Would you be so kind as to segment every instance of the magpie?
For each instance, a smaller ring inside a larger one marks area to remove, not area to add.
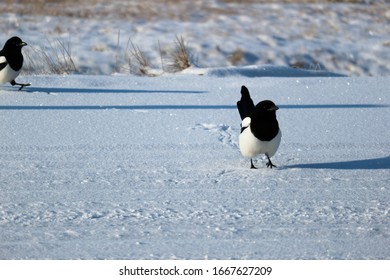
[[[8,39],[3,48],[0,52],[0,85],[5,83],[10,82],[12,86],[16,85],[20,86],[19,90],[26,86],[30,86],[30,83],[25,84],[16,82],[15,78],[20,74],[23,63],[23,56],[21,51],[22,47],[27,45],[27,43],[23,42],[19,37],[15,36],[9,39]]]
[[[276,153],[281,141],[281,133],[278,122],[276,118],[276,112],[279,108],[271,100],[264,100],[259,102],[255,107],[248,90],[245,86],[242,86],[241,91],[241,100],[236,103],[242,120],[241,127],[241,132],[239,138],[239,147],[242,155],[251,159],[251,169],[256,169],[253,163],[253,157],[259,154],[265,154],[268,160],[266,166],[270,168],[275,167],[270,158]]]

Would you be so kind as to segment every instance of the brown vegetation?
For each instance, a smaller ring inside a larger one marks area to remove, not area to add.
[[[146,19],[161,18],[167,18],[179,20],[188,20],[191,14],[189,11],[195,11],[222,14],[231,14],[235,12],[232,7],[228,6],[223,8],[212,6],[208,0],[196,0],[192,1],[178,0],[166,0],[144,1],[132,0],[134,1],[96,0],[85,0],[81,1],[77,0],[6,0],[0,4],[0,13],[9,12],[20,14],[63,16],[87,18],[97,17],[120,18],[142,18]],[[366,3],[366,0],[243,0],[218,0],[221,2],[240,5],[259,3],[263,4],[272,3],[306,3],[310,4],[317,3]],[[115,12],[113,14],[113,5]],[[160,12],[164,9],[164,13]]]

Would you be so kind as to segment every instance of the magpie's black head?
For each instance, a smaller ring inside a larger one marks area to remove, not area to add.
[[[11,68],[15,71],[19,71],[21,68],[23,64],[23,56],[21,51],[22,47],[27,45],[27,43],[23,42],[20,38],[15,36],[15,37],[10,38],[5,44],[3,48],[0,52],[0,56],[4,56],[6,59]]]
[[[256,106],[256,110],[262,112],[274,112],[279,109],[279,107],[275,105],[272,101],[268,100],[266,100],[259,102]]]
[[[19,50],[20,51],[22,47],[27,45],[27,43],[23,42],[19,37],[15,36],[7,40],[7,41],[4,46],[2,51],[8,53],[10,53],[15,52]]]

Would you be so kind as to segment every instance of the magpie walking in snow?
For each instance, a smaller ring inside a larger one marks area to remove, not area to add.
[[[242,155],[251,159],[251,168],[256,169],[253,163],[253,157],[259,154],[265,154],[268,159],[266,166],[270,168],[275,167],[270,158],[275,154],[281,141],[281,133],[276,116],[276,112],[279,108],[270,100],[266,100],[259,102],[255,107],[248,90],[245,86],[242,86],[241,91],[241,100],[236,103],[242,120],[241,127],[241,133],[239,137],[239,145]]]
[[[5,44],[3,48],[0,52],[0,85],[5,83],[10,82],[12,86],[16,85],[20,86],[19,90],[26,86],[30,86],[30,83],[25,84],[21,83],[17,83],[15,80],[21,71],[23,63],[23,56],[21,51],[22,47],[27,45],[27,43],[23,42],[20,38],[15,36],[9,39]]]

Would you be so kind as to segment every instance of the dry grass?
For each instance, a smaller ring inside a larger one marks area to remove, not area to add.
[[[176,36],[175,47],[173,51],[171,53],[171,61],[169,65],[170,72],[179,72],[190,67],[191,66],[191,62],[192,56],[187,45],[184,40],[180,35],[180,37]]]
[[[72,0],[66,0],[62,1],[58,0],[7,0],[0,3],[0,13],[9,12],[20,14],[62,16],[86,18],[111,18],[116,19],[123,18],[132,19],[130,18],[153,19],[163,19],[188,20],[191,15],[188,11],[196,11],[204,13],[225,14],[233,14],[237,12],[234,8],[227,6],[222,9],[216,7],[206,0],[196,0],[192,1],[178,0],[165,0],[143,1],[134,0],[130,1],[120,0],[83,0],[80,6],[80,1]],[[249,4],[260,3],[264,4],[269,3],[345,3],[366,3],[366,0],[241,0],[219,0],[228,4]]]
[[[131,41],[129,40],[124,56],[124,60],[127,61],[127,65],[117,66],[117,72],[122,72],[123,70],[139,76],[157,76],[166,72],[171,73],[179,72],[191,66],[192,57],[193,57],[183,37],[176,36],[173,49],[162,50],[161,46],[158,42],[158,51],[160,56],[161,68],[157,66],[152,65],[145,51]]]
[[[130,73],[137,75],[154,76],[151,71],[151,64],[144,51],[142,50],[130,40],[129,41],[130,48],[129,50],[130,56],[127,56],[127,59]]]
[[[161,69],[152,65],[144,50],[143,50],[129,39],[124,54],[120,51],[119,43],[120,39],[120,33],[118,33],[118,41],[116,57],[116,65],[113,71],[119,73],[124,71],[135,75],[144,76],[156,76],[166,72],[172,73],[179,72],[191,66],[192,55],[183,37],[176,36],[173,48],[166,51],[162,50],[160,44],[158,44],[161,61]],[[69,74],[78,72],[77,68],[72,58],[71,49],[71,39],[66,43],[62,41],[58,40],[51,41],[47,38],[43,46],[34,46],[28,45],[23,51],[25,62],[23,68],[23,72],[28,75],[51,74]],[[125,61],[125,65],[120,63]],[[169,62],[165,63],[166,59]]]
[[[71,51],[71,42],[65,43],[59,40],[52,42],[47,39],[47,44],[45,44],[45,47],[36,47],[28,46],[24,48],[24,52],[25,62],[23,68],[24,73],[29,74],[68,74],[77,72],[76,66],[72,58]]]
[[[221,2],[230,3],[260,3],[264,4],[271,3],[299,4],[326,3],[364,3],[367,1],[365,0],[247,0],[243,1],[231,0],[220,0]]]
[[[162,0],[150,1],[141,1],[135,0],[131,1],[119,0],[83,0],[80,6],[80,1],[72,0],[63,0],[65,1],[53,0],[46,1],[40,0],[21,0],[17,1],[7,0],[4,4],[0,2],[0,13],[5,12],[13,12],[18,14],[41,15],[61,16],[85,18],[111,18],[115,19],[138,18],[146,19],[161,18],[165,18],[186,19],[187,15],[187,9],[200,9],[202,4],[205,4],[205,1],[198,0],[192,1]],[[183,12],[176,13],[178,8]],[[160,12],[164,9],[164,13]]]
[[[229,61],[231,65],[238,65],[242,62],[244,58],[244,54],[242,50],[240,48],[236,48],[228,58]]]

